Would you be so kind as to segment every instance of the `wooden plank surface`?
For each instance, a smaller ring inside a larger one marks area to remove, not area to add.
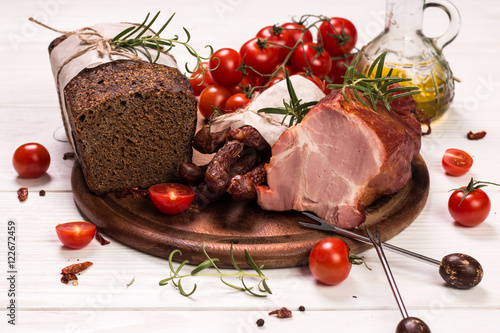
[[[198,291],[190,298],[182,297],[172,285],[160,287],[158,281],[168,276],[169,271],[165,260],[128,247],[110,237],[111,243],[103,248],[95,241],[82,250],[74,251],[62,247],[53,229],[59,223],[84,219],[77,208],[71,190],[71,172],[74,161],[64,161],[61,156],[70,149],[68,144],[54,140],[52,133],[62,125],[46,47],[56,34],[41,28],[30,28],[27,18],[33,16],[59,28],[71,30],[99,22],[140,20],[150,11],[162,10],[162,17],[176,11],[171,32],[179,33],[184,25],[190,30],[195,48],[202,50],[208,42],[216,49],[222,47],[237,48],[265,25],[287,21],[293,15],[312,13],[348,17],[359,28],[359,48],[382,30],[385,11],[385,1],[334,2],[323,0],[312,2],[294,2],[278,0],[261,5],[255,2],[217,0],[211,1],[150,1],[139,3],[126,0],[116,1],[9,0],[1,2],[0,29],[5,39],[0,48],[0,214],[1,275],[0,284],[1,332],[127,332],[167,330],[193,332],[302,332],[306,331],[391,332],[401,317],[375,252],[371,249],[363,252],[372,271],[360,266],[353,267],[349,278],[340,285],[329,287],[317,284],[305,266],[280,269],[264,269],[274,295],[260,300],[228,289],[215,278],[197,278],[186,282],[186,287],[198,283]],[[446,207],[450,189],[467,184],[470,178],[499,182],[498,166],[500,162],[500,69],[495,63],[500,50],[500,7],[492,0],[469,1],[454,0],[462,15],[461,34],[443,51],[455,74],[462,82],[457,82],[455,99],[445,118],[434,124],[432,134],[423,138],[421,154],[427,165],[430,177],[429,197],[423,211],[410,226],[391,239],[391,243],[436,259],[453,252],[467,253],[479,260],[485,269],[484,279],[475,289],[458,291],[446,287],[433,266],[390,253],[386,255],[409,313],[425,320],[434,333],[467,332],[497,333],[500,325],[500,291],[498,287],[500,243],[500,188],[485,188],[492,202],[492,211],[486,222],[475,228],[461,228],[450,218]],[[12,153],[19,145],[31,141],[44,143],[52,155],[52,164],[46,177],[30,181],[17,178],[11,164]],[[7,275],[6,225],[8,220],[16,220],[18,241],[17,317],[16,327],[7,323],[6,308],[9,301]],[[464,149],[474,157],[474,166],[466,176],[449,178],[442,170],[441,157],[445,150],[452,147]],[[79,287],[62,285],[59,280],[61,268],[78,260],[92,260],[95,266],[81,275]],[[424,33],[436,36],[445,30],[447,17],[436,8],[424,16]],[[267,312],[283,306],[295,310],[300,304],[306,307],[306,313],[295,312],[293,319],[281,320],[267,316]],[[470,131],[487,131],[486,139],[469,142],[464,135]],[[16,192],[20,186],[28,186],[31,194],[26,202],[18,203]],[[267,320],[263,329],[255,326],[256,316]],[[189,58],[181,53],[177,60],[182,64]],[[134,276],[136,281],[129,288],[125,286]],[[44,198],[37,194],[42,188],[47,192]]]

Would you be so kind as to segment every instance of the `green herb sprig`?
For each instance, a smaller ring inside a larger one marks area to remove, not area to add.
[[[465,199],[469,194],[476,190],[486,186],[491,185],[500,186],[500,184],[495,183],[491,182],[482,181],[478,181],[471,178],[471,179],[467,186],[450,190],[450,192],[453,191],[458,191],[463,192],[463,195],[459,204],[460,206]]]
[[[283,125],[287,116],[290,116],[289,127],[293,126],[295,122],[299,124],[307,114],[312,107],[318,103],[318,101],[312,101],[304,103],[301,103],[302,100],[297,97],[288,73],[288,70],[286,70],[286,78],[287,88],[290,98],[289,104],[284,98],[283,101],[284,107],[276,107],[262,108],[257,111],[260,112],[276,114],[282,114],[284,115],[283,119],[281,123]]]
[[[344,84],[331,84],[327,87],[331,89],[338,88],[342,88],[342,93],[346,102],[349,102],[345,92],[347,88],[351,88],[356,99],[361,103],[367,107],[377,111],[377,104],[379,100],[383,103],[387,110],[391,110],[390,102],[398,98],[419,94],[421,90],[417,87],[406,86],[402,87],[390,88],[388,87],[394,84],[411,81],[411,78],[401,78],[392,76],[393,69],[391,68],[386,76],[383,76],[383,72],[386,54],[388,52],[384,52],[377,57],[368,69],[366,76],[356,70],[355,68],[360,56],[359,52],[350,66],[346,66],[347,68],[344,78]],[[371,107],[366,103],[363,97],[368,97]]]
[[[199,71],[198,75],[192,79],[202,76],[204,78],[207,70],[201,63],[211,58],[213,54],[213,49],[211,45],[205,45],[209,50],[209,55],[206,57],[201,56],[189,43],[191,36],[188,30],[183,27],[186,37],[186,41],[180,41],[178,34],[171,38],[163,38],[159,36],[166,28],[174,17],[175,13],[167,20],[157,32],[153,34],[150,29],[157,19],[160,13],[158,11],[151,20],[149,20],[150,14],[149,12],[141,25],[128,27],[116,35],[109,43],[116,49],[123,49],[138,55],[139,51],[143,53],[151,63],[157,63],[161,53],[169,52],[172,48],[178,45],[184,46],[189,53],[196,58],[197,62],[194,70],[190,70],[186,62],[185,67],[186,71],[191,74]]]
[[[190,292],[187,292],[183,289],[182,284],[183,279],[196,276],[214,276],[219,277],[224,284],[234,289],[242,291],[258,297],[265,297],[272,293],[266,282],[267,278],[261,271],[262,267],[257,266],[249,253],[245,248],[245,255],[247,260],[256,273],[248,273],[239,268],[234,259],[233,250],[233,244],[231,244],[230,252],[230,256],[233,267],[237,270],[237,272],[231,273],[223,273],[215,263],[219,260],[216,258],[211,258],[207,253],[205,249],[205,245],[203,242],[202,249],[203,253],[207,259],[201,263],[188,274],[180,274],[181,269],[190,261],[184,261],[175,269],[173,265],[173,256],[177,253],[182,256],[181,250],[175,250],[171,252],[168,259],[170,271],[170,277],[162,280],[158,283],[162,286],[167,284],[171,281],[178,289],[181,295],[186,296],[191,296],[197,289],[196,283]],[[260,293],[253,291],[253,287],[246,284],[244,280],[245,277],[252,277],[260,279],[258,286]],[[230,283],[225,280],[226,277],[236,277],[241,281],[242,287]],[[216,272],[214,273],[201,273],[208,268],[214,268]]]

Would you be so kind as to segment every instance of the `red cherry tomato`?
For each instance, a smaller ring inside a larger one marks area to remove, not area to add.
[[[245,89],[246,90],[250,89],[253,85],[253,80],[247,75],[245,75],[240,82],[236,85],[230,88],[229,89],[232,95],[239,93],[245,93]]]
[[[17,148],[13,156],[12,162],[14,168],[21,178],[36,178],[45,174],[49,167],[51,159],[48,150],[43,145],[36,143],[26,143]]]
[[[95,225],[89,222],[68,222],[56,226],[56,232],[58,237],[62,243],[66,246],[70,248],[77,249],[83,248],[91,242],[94,237],[96,229]]]
[[[194,199],[195,193],[193,189],[187,185],[172,183],[155,184],[149,188],[149,195],[157,209],[166,214],[171,215],[179,214],[187,209],[192,203]]]
[[[450,214],[456,222],[462,225],[471,227],[476,226],[486,220],[491,210],[491,202],[487,194],[482,189],[475,189],[466,196],[465,199],[461,202],[464,192],[457,190],[452,193],[448,202],[448,209]]]
[[[320,240],[313,248],[309,256],[309,268],[314,277],[319,281],[325,284],[332,285],[337,284],[345,280],[351,271],[352,265],[349,258],[350,251],[346,243],[339,239],[331,237]]]
[[[241,66],[242,60],[240,54],[236,50],[229,48],[224,48],[215,52],[212,56],[209,61],[209,68],[212,69],[209,73],[213,81],[217,85],[227,87],[231,87],[237,85],[241,81],[243,77],[243,72],[236,70]]]
[[[442,165],[447,174],[454,176],[459,176],[463,175],[469,171],[473,164],[473,160],[471,156],[466,152],[460,149],[450,148],[452,149],[447,149],[442,159]]]
[[[264,42],[257,37],[256,37],[244,43],[240,50],[240,54],[243,59],[243,62],[254,70],[253,73],[249,68],[248,71],[251,75],[265,74],[264,75],[272,73],[280,63],[280,54],[279,49],[270,45],[262,45]]]
[[[344,18],[333,17],[328,21],[324,21],[320,26],[318,30],[318,40],[322,41],[325,49],[330,55],[335,57],[350,53],[356,45],[357,39],[357,30],[352,22]]]
[[[205,72],[205,77],[201,76],[197,77],[198,74],[200,73],[201,69],[199,69],[194,73],[190,75],[191,79],[189,80],[193,90],[193,92],[195,96],[199,96],[203,90],[204,89],[209,86],[215,84],[210,76],[208,71]],[[208,69],[208,62],[203,62],[203,64],[202,64],[204,68]]]
[[[305,32],[302,38],[303,42],[305,43],[312,42],[313,38],[312,34],[310,30],[305,31],[305,30],[305,26],[296,23],[290,22],[281,25],[281,27],[285,28],[290,34],[293,38],[294,44],[298,41],[302,33]]]
[[[290,52],[290,48],[293,48],[295,44],[294,38],[290,32],[280,27],[274,26],[268,26],[263,28],[257,33],[256,37],[263,39],[267,38],[271,42],[281,45],[282,46],[275,46],[279,49],[280,55],[280,62],[283,62]]]
[[[328,75],[327,76],[332,84],[341,84],[344,82],[344,78],[341,76],[344,76],[346,72],[347,68],[344,64],[349,65],[353,59],[353,56],[349,57],[343,58],[342,59],[332,60],[332,64],[331,69]]]
[[[294,74],[295,75],[300,75],[306,78],[317,85],[323,92],[324,89],[324,83],[321,79],[314,75],[309,75],[304,72],[299,72]]]
[[[291,58],[292,66],[294,72],[306,72],[310,69],[314,75],[319,77],[321,79],[323,78],[330,72],[332,63],[329,55],[326,51],[321,49],[317,44],[313,43],[307,43],[302,46],[297,47],[293,53]]]
[[[238,93],[233,95],[226,101],[223,113],[231,113],[243,108],[250,102],[250,98],[249,100],[244,93]]]
[[[222,112],[224,108],[226,102],[229,98],[231,96],[231,92],[227,88],[217,85],[213,85],[209,86],[202,91],[199,98],[198,109],[199,107],[200,112],[206,119],[210,119],[214,111],[212,108],[218,108]]]

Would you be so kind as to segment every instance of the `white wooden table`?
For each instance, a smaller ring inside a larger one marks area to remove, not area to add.
[[[226,288],[217,279],[197,278],[198,290],[189,298],[181,296],[172,285],[160,287],[157,283],[170,273],[166,261],[134,250],[112,239],[105,248],[94,241],[84,249],[73,251],[62,247],[53,228],[59,223],[82,220],[73,200],[70,182],[71,160],[63,160],[63,154],[70,151],[69,143],[54,140],[54,132],[59,133],[62,125],[55,88],[48,59],[47,46],[56,35],[27,21],[32,16],[57,28],[71,30],[102,21],[141,21],[148,11],[162,10],[164,20],[172,11],[177,13],[170,31],[180,34],[182,25],[191,31],[193,44],[200,50],[208,42],[216,49],[222,47],[237,48],[265,25],[287,22],[291,16],[311,13],[347,17],[355,23],[360,35],[359,48],[381,31],[385,12],[385,1],[316,1],[312,2],[219,0],[199,1],[131,1],[3,0],[0,9],[0,29],[3,42],[0,47],[0,292],[0,332],[133,332],[155,331],[176,332],[321,332],[393,332],[401,317],[375,252],[369,249],[364,254],[372,270],[359,266],[354,267],[348,279],[339,285],[330,287],[317,284],[306,267],[264,270],[274,295],[260,299]],[[457,39],[444,50],[455,75],[463,81],[456,86],[456,100],[445,118],[434,124],[432,134],[423,138],[422,150],[431,178],[429,199],[422,213],[408,229],[392,239],[391,243],[437,259],[453,252],[467,253],[482,262],[485,272],[482,284],[470,290],[455,290],[445,286],[435,267],[391,253],[387,255],[409,313],[424,320],[434,332],[500,332],[500,290],[498,285],[500,270],[500,188],[485,188],[492,201],[492,211],[487,221],[473,229],[456,226],[446,210],[449,190],[466,184],[471,177],[487,181],[500,182],[500,70],[498,64],[500,49],[500,9],[494,1],[454,1],[462,16],[462,29]],[[53,158],[48,174],[36,180],[19,179],[12,167],[11,160],[15,149],[25,142],[39,142],[47,147]],[[474,156],[474,166],[466,176],[451,177],[444,174],[441,165],[442,153],[450,147],[462,148]],[[15,296],[9,294],[7,255],[7,221],[16,223],[16,251]],[[61,267],[78,261],[93,260],[94,266],[80,277],[80,286],[63,285],[59,280]],[[435,35],[444,31],[447,17],[436,9],[426,14],[424,32]],[[268,316],[267,312],[284,306],[293,310],[293,318],[284,320]],[[28,200],[22,204],[17,200],[16,190],[25,185],[31,190]],[[470,142],[464,135],[470,131],[487,131],[486,139]],[[15,326],[8,324],[9,303],[15,301]],[[188,57],[179,52],[178,61],[182,65]],[[266,321],[260,329],[255,323],[260,317]],[[129,287],[125,286],[134,276],[136,281]],[[300,305],[306,306],[305,313],[297,310]],[[43,188],[47,196],[37,195]]]

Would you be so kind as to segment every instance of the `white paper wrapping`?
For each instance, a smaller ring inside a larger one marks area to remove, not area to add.
[[[212,120],[211,125],[211,131],[215,132],[223,130],[227,128],[238,128],[245,125],[250,125],[257,129],[270,145],[274,145],[282,133],[288,129],[289,120],[285,119],[282,126],[283,115],[266,113],[257,113],[259,109],[270,107],[284,107],[284,100],[289,104],[290,99],[285,80],[282,80],[259,95],[242,111],[231,114],[223,115]],[[293,86],[297,96],[302,103],[321,100],[326,95],[312,81],[299,75],[295,75],[290,77]]]
[[[92,68],[107,63],[118,60],[129,59],[128,57],[114,54],[110,56],[109,54],[100,55],[96,48],[91,49],[80,55],[77,55],[92,45],[84,42],[76,35],[70,35],[52,50],[50,57],[51,65],[59,96],[62,114],[68,138],[74,149],[76,151],[73,140],[73,136],[69,134],[71,129],[67,112],[64,94],[64,89],[67,84],[85,68]],[[101,23],[91,27],[102,35],[104,39],[111,39],[119,33],[132,25],[131,23]],[[170,55],[165,53],[161,53],[157,63],[171,67],[178,68],[174,58]],[[138,51],[138,56],[145,61],[149,61],[145,55]],[[153,58],[156,56],[156,50],[150,50]]]

